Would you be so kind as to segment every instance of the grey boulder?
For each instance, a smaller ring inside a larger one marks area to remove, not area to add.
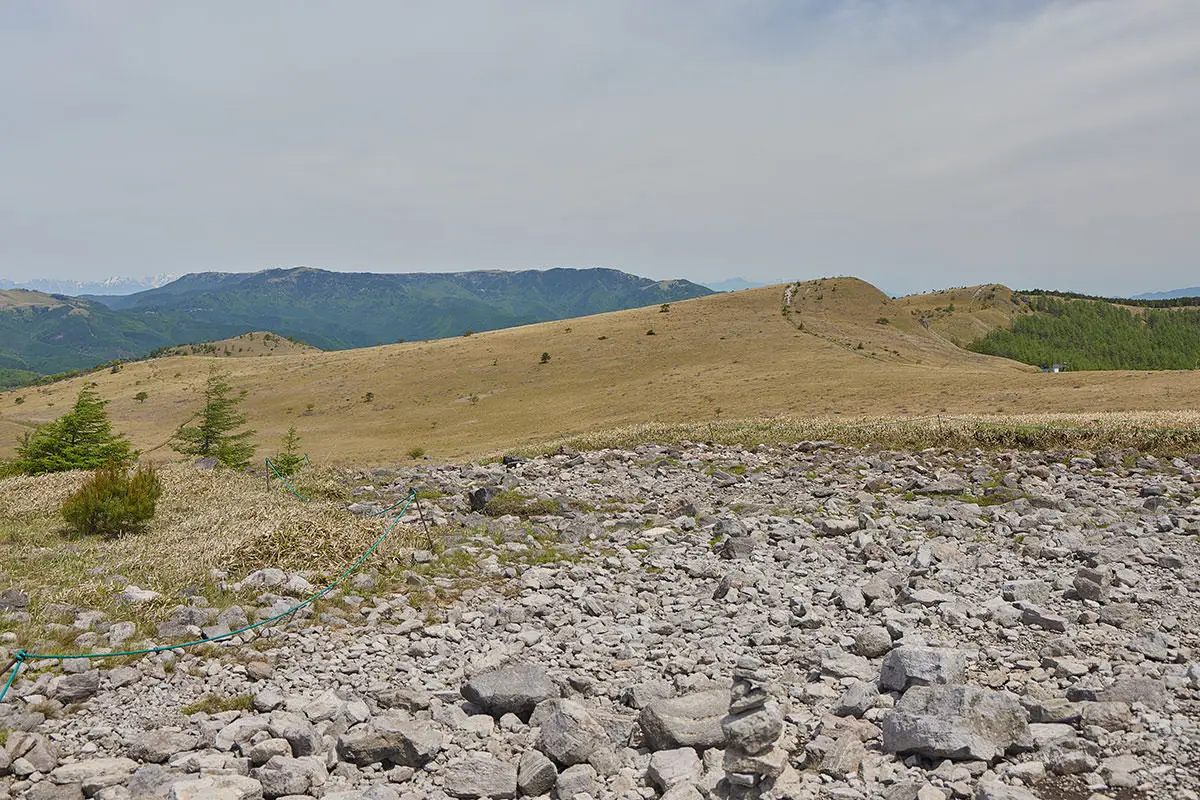
[[[543,701],[559,696],[559,689],[542,667],[530,664],[514,664],[480,674],[472,678],[463,686],[461,693],[467,700],[483,709],[487,713],[497,718],[501,717],[506,713],[512,713],[527,721],[534,708]]]
[[[588,712],[583,706],[573,701],[565,700],[554,703],[547,716],[542,718],[537,747],[559,765],[570,766],[587,762],[590,756],[596,751],[609,746],[606,730]]]
[[[368,723],[357,726],[337,738],[337,752],[340,758],[362,766],[378,762],[390,762],[401,766],[419,767],[431,760],[443,747],[443,735],[425,723],[415,722],[385,713],[377,716]]]
[[[882,725],[883,750],[891,753],[908,754],[913,753],[933,758],[992,761],[1010,750],[1030,748],[1033,743],[1025,711],[1015,694],[959,685],[930,687],[914,686],[903,695],[893,713],[884,718]]]
[[[447,766],[444,776],[444,787],[446,792],[454,797],[465,798],[512,798],[516,796],[518,785],[518,769],[513,765],[500,760],[490,754],[481,752],[472,752]]]
[[[730,691],[726,689],[715,689],[651,703],[641,711],[638,721],[648,747],[653,751],[690,747],[702,749],[722,746],[725,740],[725,734],[721,724],[728,711],[730,702]]]
[[[966,658],[964,653],[950,649],[913,646],[902,646],[889,651],[882,661],[879,683],[882,689],[902,692],[911,686],[924,686],[962,683],[965,679]]]
[[[152,730],[144,733],[136,737],[129,746],[128,753],[132,757],[148,763],[164,763],[175,754],[195,749],[199,743],[199,738],[196,734],[183,732],[163,730]]]

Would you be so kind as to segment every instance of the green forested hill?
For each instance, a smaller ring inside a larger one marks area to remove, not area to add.
[[[684,280],[656,281],[609,269],[550,269],[545,271],[389,274],[332,272],[308,268],[291,268],[247,274],[207,273],[189,275],[162,287],[123,297],[72,298],[19,291],[9,303],[0,302],[0,370],[21,370],[45,374],[89,367],[114,359],[140,356],[162,347],[232,337],[248,331],[267,330],[325,349],[345,349],[406,340],[423,340],[670,302],[711,294],[708,289]],[[19,372],[0,375],[10,385],[16,385]]]
[[[1006,357],[1029,364],[1044,365],[1063,363],[1076,370],[1129,369],[1195,369],[1200,367],[1200,309],[1188,308],[1159,309],[1153,308],[1129,308],[1098,300],[1067,300],[1046,296],[1026,296],[1032,313],[1016,317],[1011,328],[994,330],[969,345],[968,349],[981,353]]]
[[[22,290],[0,291],[0,388],[22,384],[35,375],[76,369],[120,358],[128,358],[147,352],[163,343],[162,332],[134,317],[125,316],[100,304],[81,299]]]

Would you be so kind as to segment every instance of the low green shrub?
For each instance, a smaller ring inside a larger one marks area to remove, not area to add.
[[[144,531],[155,514],[157,500],[164,489],[153,467],[139,467],[131,476],[122,464],[110,463],[96,471],[79,490],[69,497],[62,507],[61,513],[69,528],[79,534],[112,537]]]

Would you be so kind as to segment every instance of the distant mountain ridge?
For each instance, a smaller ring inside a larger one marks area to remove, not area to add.
[[[714,281],[704,282],[701,284],[716,292],[736,291],[753,288],[759,288],[768,285],[763,283],[755,282],[739,277],[735,277],[713,282]]]
[[[1200,287],[1191,287],[1160,292],[1151,292],[1134,295],[1133,299],[1150,300],[1157,300],[1172,299],[1186,297],[1200,297]]]
[[[712,294],[710,290],[686,280],[656,281],[605,268],[449,273],[341,273],[305,267],[246,273],[191,273],[163,286],[124,296],[65,297],[8,290],[9,302],[0,301],[0,369],[50,373],[85,368],[110,360],[137,357],[163,347],[232,337],[246,332],[268,330],[330,351],[408,340],[425,340],[664,303]]]
[[[52,294],[62,294],[72,296],[101,295],[123,295],[160,287],[175,280],[180,276],[165,273],[154,276],[141,278],[113,276],[100,281],[83,281],[64,279],[35,279],[23,282],[16,282],[0,278],[0,289],[25,289]]]

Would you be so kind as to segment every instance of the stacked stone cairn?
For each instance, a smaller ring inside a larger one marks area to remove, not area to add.
[[[767,672],[759,659],[749,656],[738,659],[735,665],[729,713],[720,723],[726,739],[723,766],[726,773],[727,792],[730,798],[756,798],[770,795],[770,789],[788,766],[789,750],[784,745],[784,714]]]

